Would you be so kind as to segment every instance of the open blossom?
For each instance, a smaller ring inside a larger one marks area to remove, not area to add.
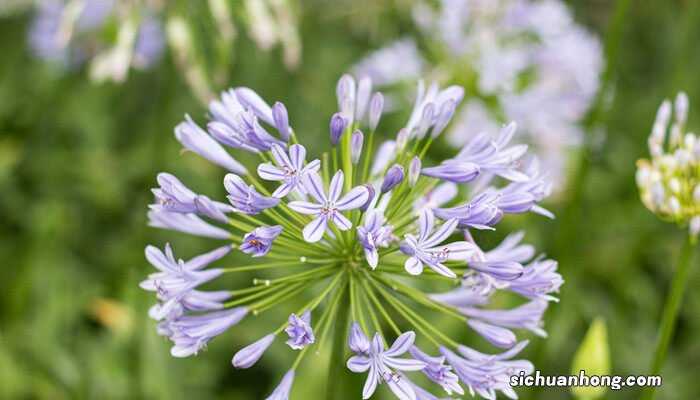
[[[290,338],[286,343],[292,348],[298,350],[302,349],[308,345],[314,343],[315,339],[314,333],[310,325],[311,321],[311,314],[310,310],[307,310],[300,316],[293,314],[289,317],[289,326],[285,330],[290,337]]]
[[[248,233],[244,237],[239,249],[246,254],[253,254],[252,257],[262,257],[269,251],[275,239],[279,236],[283,229],[282,226],[276,225],[277,226],[266,227],[268,226],[259,227]]]
[[[301,178],[311,171],[317,172],[320,166],[319,160],[314,160],[305,165],[306,150],[302,145],[296,144],[289,146],[289,157],[279,145],[272,144],[271,151],[277,165],[277,167],[269,164],[260,164],[258,168],[258,174],[263,179],[273,181],[281,181],[285,182],[272,193],[272,197],[279,198],[286,196],[291,190],[297,187],[303,188],[303,186],[299,185]]]
[[[414,371],[424,369],[426,364],[420,360],[400,358],[412,345],[415,339],[415,333],[410,331],[400,335],[388,350],[384,350],[384,343],[382,337],[377,333],[370,343],[368,351],[364,354],[351,357],[347,362],[348,367],[352,372],[360,373],[368,371],[367,379],[362,392],[364,400],[368,398],[375,392],[378,383],[385,382],[398,398],[403,399],[416,398],[413,389],[409,383],[404,379],[402,374],[393,370],[408,371]]]
[[[511,397],[515,395],[505,378],[520,371],[531,373],[533,367],[527,360],[510,360],[528,343],[517,338],[523,329],[544,337],[544,312],[563,282],[554,260],[535,256],[534,247],[521,243],[524,234],[511,235],[493,249],[485,250],[472,238],[471,229],[489,230],[510,214],[529,212],[552,216],[537,204],[551,192],[547,176],[531,158],[526,157],[527,147],[515,142],[515,124],[478,136],[453,158],[424,167],[422,157],[448,124],[464,94],[462,87],[421,87],[406,125],[396,137],[371,146],[371,139],[383,133],[378,125],[384,96],[372,92],[372,81],[343,76],[336,87],[339,111],[329,133],[331,144],[323,157],[308,157],[282,102],[268,103],[250,88],[232,88],[208,106],[211,119],[205,131],[189,117],[175,129],[176,138],[188,149],[222,167],[228,203],[197,193],[169,174],[160,174],[149,214],[150,225],[231,243],[187,261],[175,260],[168,245],[164,252],[149,245],[146,258],[160,271],[142,283],[144,289],[155,292],[158,303],[148,313],[158,321],[157,332],[173,341],[172,355],[179,357],[192,356],[249,314],[270,322],[267,311],[274,308],[290,317],[274,322],[277,328],[237,350],[230,361],[235,368],[251,368],[269,351],[297,350],[297,357],[268,399],[289,399],[296,368],[309,352],[322,353],[329,351],[322,343],[334,343],[331,371],[346,367],[354,372],[368,374],[360,394],[367,400],[384,384],[399,400],[434,399],[433,390],[493,398],[498,390]],[[448,316],[500,348],[510,349],[501,354],[487,355],[460,344],[445,335],[416,337],[415,332],[435,332],[436,314]],[[504,310],[491,298],[500,291],[508,291],[524,299],[523,303]],[[234,247],[249,255],[240,266],[231,261],[221,268],[208,266],[226,256]],[[228,151],[254,153],[264,160],[256,165],[243,166]],[[348,360],[337,361],[345,349],[342,338],[349,324],[348,348],[355,354]],[[421,387],[408,376],[413,373],[427,376],[432,386]],[[234,286],[228,290],[209,291],[205,287],[213,281]],[[427,294],[422,290],[429,279],[442,293]],[[367,146],[359,129],[366,119],[369,125]],[[230,277],[241,272],[255,273],[253,281]],[[328,118],[319,118],[319,129],[326,129]],[[286,339],[283,347],[277,340],[281,334]],[[395,335],[382,331],[390,326]]]
[[[365,220],[365,225],[357,228],[357,233],[358,239],[363,248],[367,262],[373,269],[376,268],[378,261],[378,248],[387,245],[392,238],[393,226],[384,226],[385,220],[381,210],[374,209],[367,213]]]
[[[599,76],[603,68],[603,49],[598,39],[576,22],[564,0],[501,0],[483,1],[461,0],[442,0],[438,2],[420,1],[414,6],[413,13],[417,34],[400,38],[360,60],[353,68],[354,73],[371,77],[375,84],[383,88],[391,87],[394,100],[402,98],[400,89],[429,74],[436,79],[451,82],[467,79],[474,82],[476,89],[467,92],[461,105],[456,108],[455,124],[447,131],[448,140],[456,147],[464,146],[482,133],[496,130],[503,122],[517,121],[532,147],[551,174],[554,181],[562,181],[566,175],[567,152],[580,146],[583,136],[582,123],[599,89]],[[445,49],[436,56],[420,50],[434,47]],[[419,126],[420,117],[416,113],[408,124],[410,128]],[[435,103],[433,117],[439,115],[440,105]]]
[[[453,242],[445,245],[441,244],[452,234],[458,223],[457,219],[450,219],[434,231],[434,213],[429,209],[424,209],[421,213],[418,220],[419,237],[417,238],[411,234],[405,234],[405,243],[401,245],[401,251],[411,256],[405,263],[406,271],[413,275],[420,275],[423,270],[423,264],[427,264],[430,268],[442,275],[453,278],[457,275],[441,263],[450,260],[466,260],[475,248],[473,244],[465,241]]]
[[[318,203],[313,203],[305,201],[294,201],[288,204],[290,208],[300,213],[314,216],[314,220],[304,227],[303,233],[304,239],[310,242],[315,242],[321,239],[326,230],[328,223],[332,222],[341,231],[349,230],[352,226],[352,222],[340,212],[359,208],[367,201],[369,194],[366,188],[359,186],[354,188],[341,197],[342,188],[344,181],[343,171],[338,171],[332,178],[327,194],[320,176],[315,172],[311,172],[304,177],[304,183],[307,193]]]

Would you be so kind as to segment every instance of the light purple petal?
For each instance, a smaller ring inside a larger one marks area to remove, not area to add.
[[[340,210],[350,210],[358,208],[364,204],[368,200],[369,196],[367,189],[363,186],[357,186],[351,190],[347,193],[335,203],[335,207]]]
[[[423,264],[418,258],[414,256],[406,260],[405,264],[405,268],[408,273],[412,275],[419,275],[422,273],[423,269]]]
[[[365,356],[359,356],[357,355],[350,358],[347,362],[347,368],[356,373],[361,373],[367,371],[370,367],[372,362],[370,358]]]
[[[297,212],[308,215],[316,215],[322,212],[322,205],[305,201],[293,201],[288,204],[288,207]]]
[[[307,192],[319,203],[325,203],[328,201],[322,179],[316,171],[310,171],[302,177],[302,181]]]
[[[337,171],[331,180],[329,187],[328,196],[328,200],[332,202],[336,202],[340,196],[343,187],[344,179],[344,175],[342,171]]]
[[[317,217],[308,224],[307,224],[303,230],[303,235],[304,239],[308,242],[316,242],[320,240],[325,232],[327,225],[328,221],[326,215],[318,215]]]

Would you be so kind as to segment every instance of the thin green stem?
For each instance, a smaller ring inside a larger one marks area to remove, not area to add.
[[[339,378],[341,371],[345,369],[345,360],[344,356],[347,341],[346,341],[349,323],[349,305],[350,293],[345,293],[346,285],[342,290],[341,298],[335,326],[335,333],[331,353],[331,357],[328,369],[328,377],[326,383],[326,400],[332,400],[337,398],[339,382]]]
[[[689,235],[681,251],[678,267],[676,271],[670,292],[667,298],[663,313],[661,326],[658,333],[656,349],[651,369],[650,375],[659,375],[663,367],[669,345],[673,336],[684,291],[688,281],[687,277],[693,253],[695,248],[696,240]],[[649,400],[653,399],[655,387],[650,386],[645,389],[643,398]]]

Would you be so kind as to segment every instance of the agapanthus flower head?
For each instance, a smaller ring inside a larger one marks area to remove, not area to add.
[[[449,120],[451,113],[456,113],[456,122],[446,133],[453,146],[462,146],[483,132],[496,130],[503,122],[517,121],[530,144],[553,176],[555,182],[566,177],[566,153],[580,145],[583,135],[582,122],[599,89],[599,75],[603,67],[603,51],[599,40],[576,22],[563,0],[442,0],[438,2],[420,1],[412,10],[418,34],[402,38],[370,54],[356,64],[353,71],[359,75],[368,75],[382,88],[393,87],[393,101],[403,98],[397,91],[420,78],[430,74],[443,83],[471,81],[475,87],[469,89],[462,105],[430,101],[430,89],[418,92],[426,98],[414,112],[407,126],[422,136],[427,132],[421,128],[421,113],[427,112],[437,121]],[[444,124],[438,121],[433,131],[434,137],[442,132]],[[428,54],[420,49],[441,49]],[[429,43],[421,47],[415,43]]]
[[[154,17],[155,10],[147,5],[136,7],[125,13],[114,0],[96,0],[86,1],[64,0],[52,0],[40,3],[30,31],[29,44],[37,56],[51,63],[66,67],[75,67],[90,61],[91,76],[97,80],[109,79],[119,82],[124,80],[130,68],[147,69],[154,65],[162,55],[165,44],[164,33],[160,21]],[[118,28],[113,43],[107,42],[103,33],[112,27],[111,22],[115,22]]]
[[[700,230],[700,139],[694,133],[688,132],[686,126],[689,104],[686,94],[682,92],[676,96],[674,104],[667,100],[662,103],[657,113],[648,142],[651,160],[643,159],[638,161],[636,178],[642,201],[647,208],[666,221],[675,222],[681,226],[687,226],[692,237],[697,237]]]
[[[506,125],[497,136],[486,134],[476,138],[452,159],[441,162],[424,158],[431,144],[448,123],[463,94],[462,88],[422,88],[412,112],[415,124],[407,123],[398,140],[386,140],[373,148],[379,95],[370,96],[372,81],[344,76],[337,85],[338,103],[343,117],[331,130],[334,143],[317,160],[307,156],[280,102],[273,107],[249,88],[230,89],[210,105],[211,121],[205,131],[190,119],[176,127],[176,137],[190,150],[232,172],[221,172],[229,203],[194,192],[172,175],[160,173],[150,216],[151,225],[225,241],[225,246],[186,262],[175,260],[168,245],[164,253],[149,245],[146,258],[160,271],[142,284],[145,289],[155,291],[159,301],[150,314],[161,321],[158,331],[175,342],[174,356],[195,355],[204,345],[252,312],[269,333],[238,350],[231,360],[235,368],[252,368],[271,349],[292,348],[298,356],[269,398],[288,399],[295,370],[310,348],[316,353],[332,352],[330,370],[341,368],[367,375],[361,397],[370,398],[382,382],[400,399],[433,398],[432,389],[461,394],[468,388],[470,392],[493,400],[496,390],[513,395],[506,378],[510,372],[533,371],[528,361],[511,359],[527,342],[518,343],[517,332],[525,330],[544,337],[543,314],[562,282],[554,261],[535,256],[534,247],[520,243],[523,234],[510,235],[496,248],[484,251],[471,236],[470,229],[492,230],[506,215],[529,211],[549,215],[536,204],[550,192],[546,177],[526,155],[527,147],[512,143],[515,125]],[[513,348],[500,355],[485,355],[458,343],[433,324],[437,314],[452,319],[500,348]],[[249,255],[244,264],[206,268],[209,263],[221,263],[233,247]],[[258,165],[242,166],[228,151],[249,152],[261,158]],[[437,385],[433,388],[419,387],[406,375],[420,371]],[[215,279],[233,284],[230,291],[207,291],[202,288]],[[468,164],[466,176],[459,177],[441,167]],[[501,295],[512,297],[509,308],[500,310],[491,299]],[[282,309],[289,318],[282,320],[264,318],[270,308]],[[443,287],[444,293],[425,293],[426,280]],[[255,273],[251,286],[230,275]],[[370,116],[366,146],[361,131],[365,114]],[[276,128],[279,138],[265,130],[259,121]],[[349,329],[347,347],[342,341]]]

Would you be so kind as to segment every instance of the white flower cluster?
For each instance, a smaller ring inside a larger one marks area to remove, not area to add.
[[[652,160],[643,159],[638,161],[636,178],[642,200],[647,208],[665,220],[676,222],[682,226],[688,226],[691,235],[696,237],[700,229],[700,139],[694,134],[686,131],[686,123],[689,103],[686,94],[682,92],[677,95],[674,106],[667,99],[660,105],[648,143]],[[670,127],[672,107],[675,115]]]

